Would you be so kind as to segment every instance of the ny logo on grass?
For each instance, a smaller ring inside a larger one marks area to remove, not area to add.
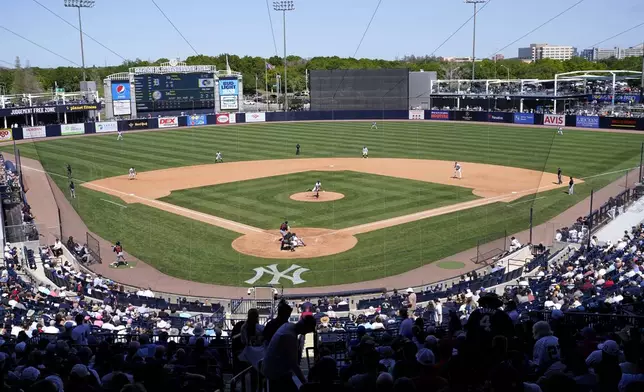
[[[295,285],[307,282],[301,278],[301,274],[310,270],[296,265],[292,265],[284,271],[280,272],[277,264],[273,264],[266,267],[262,267],[254,268],[255,274],[253,278],[245,282],[252,285],[262,278],[265,273],[273,276],[271,280],[268,284],[279,284],[280,279],[283,278],[290,280]],[[292,276],[287,275],[292,271]]]

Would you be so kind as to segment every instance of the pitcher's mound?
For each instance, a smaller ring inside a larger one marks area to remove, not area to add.
[[[280,244],[279,240],[281,237],[278,230],[243,235],[232,242],[232,247],[238,252],[256,257],[278,259],[305,258],[312,258],[326,256],[341,253],[347,251],[355,246],[358,242],[357,238],[352,235],[327,229],[307,228],[298,228],[291,230],[307,245],[302,247],[297,247],[295,251],[285,250],[280,250]]]
[[[303,192],[292,194],[290,197],[290,199],[298,201],[313,202],[325,202],[337,200],[344,198],[343,194],[335,192],[327,192],[325,191],[319,192],[319,198],[316,198],[313,193],[314,192]]]

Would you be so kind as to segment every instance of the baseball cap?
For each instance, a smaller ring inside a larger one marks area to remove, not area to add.
[[[81,364],[77,364],[72,367],[70,374],[75,375],[82,378],[86,377],[89,375],[89,371],[86,365]]]
[[[36,381],[40,375],[40,371],[34,367],[26,367],[22,372],[20,378],[23,380],[32,381]]]
[[[551,314],[552,319],[554,320],[558,320],[563,318],[564,317],[564,313],[560,310],[558,309],[554,309]]]
[[[598,349],[602,350],[605,353],[609,355],[616,356],[618,355],[620,351],[619,346],[614,340],[607,340],[603,343],[598,345]]]
[[[435,357],[432,351],[431,350],[426,348],[423,348],[418,351],[416,355],[416,359],[419,364],[423,366],[431,366],[435,364]]]

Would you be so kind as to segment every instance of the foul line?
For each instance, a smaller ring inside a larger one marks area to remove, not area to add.
[[[491,197],[478,199],[470,201],[422,211],[415,213],[350,227],[323,234],[316,237],[323,237],[339,233],[347,232],[353,235],[365,233],[420,220],[485,205],[511,197],[516,197],[517,194],[536,193],[562,187],[558,183]],[[106,187],[92,183],[87,189],[98,188],[114,193],[144,201],[145,206],[156,205],[166,207],[160,209],[170,212],[168,209],[182,212],[186,216],[194,215],[221,224],[211,223],[216,226],[230,230],[234,226],[240,230],[232,230],[244,235],[250,232],[271,234],[265,230],[240,223],[171,204]],[[629,171],[640,167],[636,166],[632,168],[617,170],[579,178],[581,180]],[[68,177],[23,165],[25,169],[66,178]],[[515,203],[516,204],[537,200],[533,199]],[[76,179],[82,183],[89,183],[87,181]],[[537,199],[547,198],[544,196]]]
[[[533,201],[548,198],[545,196],[541,196],[543,197],[540,197],[528,200],[520,201],[521,202],[511,203],[506,206],[507,207],[512,207],[516,205],[524,203]]]
[[[209,220],[222,223],[221,225],[213,224],[216,226],[231,230],[230,227],[238,227],[244,231],[238,230],[237,232],[241,234],[248,234],[249,231],[262,233],[265,232],[264,230],[226,219],[203,213],[160,201],[143,197],[95,184],[91,184],[91,186],[85,186],[89,189],[96,188],[100,188],[110,192],[137,199],[144,201],[146,205],[154,204],[162,206],[182,212],[186,214],[181,216],[192,215],[199,216]],[[60,177],[66,178],[68,177],[57,173],[53,173],[23,165],[22,168],[46,174],[53,175]],[[82,183],[88,183],[88,181],[77,179],[76,180]],[[164,210],[168,210],[163,208],[158,208]]]
[[[120,204],[109,200],[103,199],[99,199],[102,201],[116,205],[123,208],[127,208],[127,206]]]

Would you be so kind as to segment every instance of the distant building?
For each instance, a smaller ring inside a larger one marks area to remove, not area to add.
[[[622,59],[628,57],[639,57],[644,56],[644,43],[636,46],[628,48],[621,48],[617,47],[611,48],[596,48],[586,49],[582,51],[581,57],[591,61],[595,61],[607,59],[612,58],[618,59]]]
[[[593,52],[595,51],[592,49],[584,49],[579,56],[587,60],[592,61],[593,61],[594,56]]]
[[[628,48],[622,50],[622,57],[620,58],[633,57],[640,57],[644,56],[644,44],[641,44],[636,46]]]
[[[532,44],[526,48],[518,48],[518,58],[526,60],[535,61],[548,58],[558,60],[569,60],[577,54],[576,48],[569,46],[542,44]]]
[[[491,58],[493,61],[497,61],[504,60],[505,58],[503,54],[496,54]]]
[[[463,63],[472,62],[472,58],[470,57],[442,57],[442,60],[448,62]],[[475,62],[477,62],[481,61],[481,59],[476,59]]]

